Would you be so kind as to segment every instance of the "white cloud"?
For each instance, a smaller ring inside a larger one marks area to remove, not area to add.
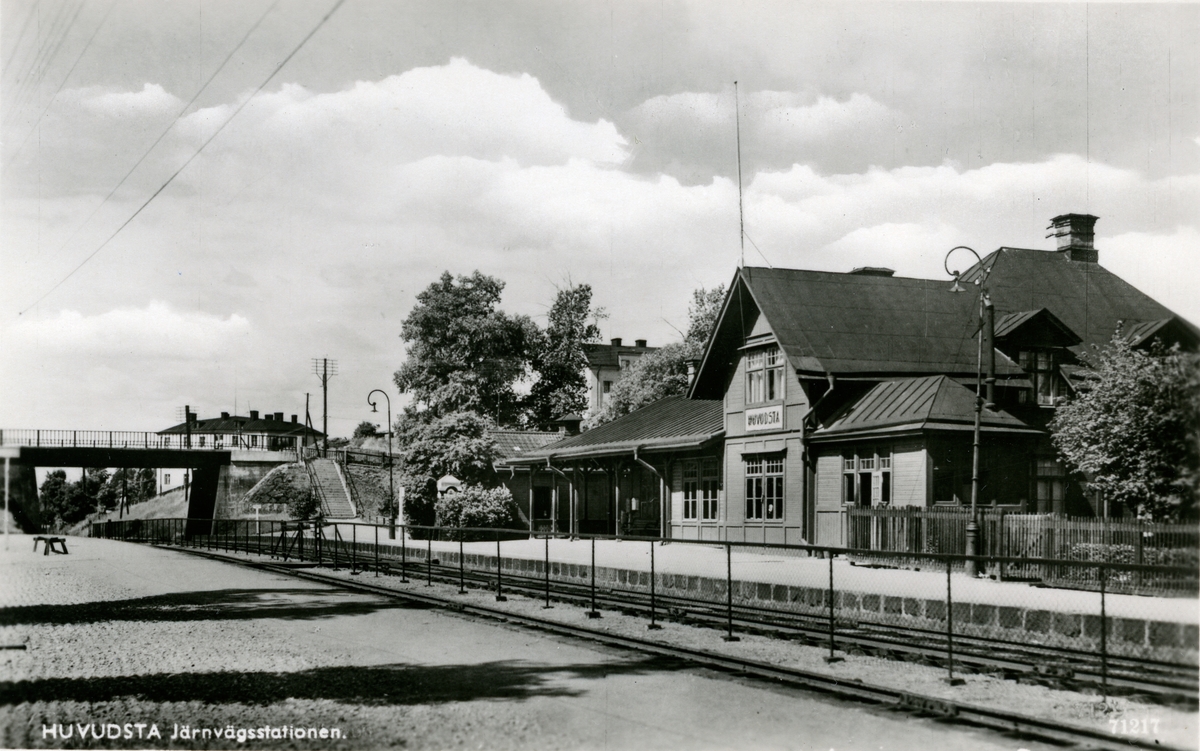
[[[183,101],[168,92],[159,84],[145,83],[141,91],[107,91],[95,89],[76,90],[75,97],[84,108],[94,113],[115,118],[162,115],[177,112]]]
[[[5,333],[8,345],[28,355],[43,357],[97,357],[109,359],[139,358],[189,360],[204,360],[225,355],[237,340],[250,332],[249,320],[236,313],[224,318],[208,314],[175,310],[163,302],[153,301],[143,308],[120,308],[94,315],[86,315],[74,310],[63,310],[49,318],[23,320],[9,327]]]
[[[133,404],[147,404],[159,426],[182,400],[216,409],[232,409],[234,388],[257,391],[263,409],[299,411],[314,385],[307,358],[327,354],[343,361],[330,412],[350,428],[363,418],[361,394],[385,384],[404,356],[397,334],[416,294],[445,269],[464,274],[476,268],[507,281],[504,307],[517,313],[542,314],[563,279],[593,284],[597,303],[611,312],[604,334],[666,342],[684,325],[690,290],[729,281],[739,256],[736,183],[709,173],[685,182],[658,171],[635,175],[625,161],[635,132],[574,119],[529,75],[502,75],[456,60],[321,95],[292,84],[255,98],[199,159],[98,257],[41,307],[66,299],[75,310],[0,329],[7,358],[0,365],[3,393],[30,394],[19,405],[5,404],[0,424],[78,423],[62,405],[65,393],[122,429]],[[940,278],[945,250],[962,243],[986,253],[1000,245],[1049,248],[1043,229],[1051,216],[1077,210],[1098,214],[1101,261],[1194,321],[1199,317],[1169,300],[1189,275],[1145,279],[1111,264],[1146,246],[1157,264],[1195,251],[1200,176],[1149,179],[1140,173],[1061,154],[1041,161],[998,163],[968,170],[949,162],[938,166],[833,171],[798,157],[788,168],[746,170],[746,228],[758,247],[777,266],[846,270],[859,265],[888,265],[902,275]],[[761,91],[746,101],[766,124],[753,137],[789,138],[808,149],[891,125],[892,111],[864,94],[838,98]],[[60,214],[58,199],[6,201],[7,235],[43,252],[41,267],[12,243],[0,249],[7,273],[0,276],[0,291],[18,297],[53,284],[95,245],[81,242],[53,258],[45,217]],[[732,128],[732,96],[688,93],[647,101],[642,115],[695,121],[721,141]],[[237,105],[228,103],[190,116],[172,146],[181,160]],[[71,216],[87,215],[92,202],[60,199]],[[1173,235],[1155,234],[1162,225],[1180,227]],[[112,299],[128,300],[132,307],[113,310]]]
[[[874,162],[884,147],[890,148],[890,132],[899,115],[865,93],[854,92],[841,101],[832,96],[768,90],[742,93],[740,98],[741,136],[744,163],[762,168],[776,168],[793,162],[817,165]],[[663,159],[681,160],[727,174],[735,156],[735,100],[732,90],[718,93],[688,92],[658,96],[642,102],[628,113],[625,123],[631,134],[646,144],[644,153],[640,155],[649,169],[664,168]]]
[[[1161,303],[1194,324],[1200,324],[1200,297],[1196,293],[1196,284],[1200,277],[1200,231],[1194,226],[1178,226],[1171,232],[1130,232],[1106,238],[1101,245],[1101,264],[1139,289],[1150,294]]]
[[[747,190],[747,226],[760,245],[773,247],[777,264],[804,267],[819,263],[832,270],[846,270],[834,250],[865,247],[862,238],[869,237],[881,252],[895,255],[903,246],[909,249],[908,275],[944,275],[938,250],[965,243],[984,253],[1002,245],[1037,248],[1046,247],[1043,229],[1052,216],[1078,210],[1100,215],[1098,244],[1112,234],[1143,229],[1150,222],[1169,218],[1182,225],[1191,222],[1200,193],[1200,175],[1150,180],[1136,172],[1088,162],[1075,155],[1060,155],[1042,162],[1014,164],[998,163],[967,171],[948,164],[935,167],[903,167],[891,170],[874,169],[855,174],[825,175],[799,164],[787,171],[758,173]]]
[[[240,315],[220,316],[178,310],[158,301],[141,308],[121,308],[91,315],[68,309],[43,319],[27,318],[0,330],[5,356],[0,369],[0,391],[20,397],[6,400],[5,425],[51,428],[160,429],[172,415],[174,407],[188,398],[217,401],[214,391],[223,393],[226,379],[221,369],[231,371],[247,357],[252,330],[249,321]]]
[[[807,105],[777,105],[766,108],[761,120],[761,137],[771,143],[785,145],[789,143],[808,144],[844,134],[872,132],[886,128],[891,118],[889,109],[866,94],[854,93],[844,103],[823,95],[814,103]]]
[[[564,107],[551,99],[532,75],[500,75],[457,57],[444,66],[419,68],[375,82],[359,81],[350,89],[318,95],[292,83],[277,91],[258,95],[238,117],[237,125],[214,146],[226,151],[249,142],[283,160],[299,148],[324,161],[351,152],[372,154],[388,163],[408,162],[428,156],[464,156],[492,160],[511,158],[522,164],[561,164],[576,158],[599,164],[617,164],[624,160],[626,143],[611,122],[584,123],[570,118]],[[198,111],[184,120],[181,129],[197,138],[203,137],[228,116],[230,105]]]

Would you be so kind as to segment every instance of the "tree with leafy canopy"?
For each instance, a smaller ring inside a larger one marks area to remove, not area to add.
[[[423,422],[405,415],[397,424],[399,443],[403,448],[397,468],[397,483],[404,488],[405,521],[410,524],[429,525],[435,523],[435,506],[437,499],[437,479],[451,474],[469,486],[494,487],[498,483],[493,464],[499,457],[499,450],[489,431],[495,426],[487,418],[464,410]]]
[[[1200,485],[1200,359],[1197,355],[1155,345],[1150,351],[1135,350],[1119,330],[1108,345],[1083,357],[1091,371],[1086,388],[1058,408],[1050,427],[1053,442],[1070,469],[1088,476],[1090,486],[1148,519],[1177,519],[1194,514]]]
[[[670,344],[637,359],[613,385],[602,407],[596,414],[589,416],[588,423],[590,428],[611,421],[666,397],[685,394],[688,387],[688,361],[702,357],[706,343],[716,323],[725,294],[724,285],[709,290],[701,288],[694,291],[692,302],[689,307],[689,326],[683,342]]]
[[[586,284],[572,285],[559,289],[547,316],[547,325],[533,351],[532,368],[538,379],[532,386],[527,401],[529,426],[544,430],[549,428],[554,420],[564,415],[582,412],[587,404],[586,381],[584,373],[587,365],[583,344],[600,341],[598,321],[604,318],[604,310],[592,308],[592,287]]]
[[[463,411],[470,411],[487,417],[500,426],[515,426],[520,422],[522,401],[514,386],[530,373],[530,352],[539,339],[537,328],[527,316],[511,316],[497,308],[504,286],[502,281],[475,271],[471,275],[454,278],[448,271],[418,295],[416,303],[402,325],[401,336],[407,345],[407,359],[393,377],[400,391],[411,395],[413,401],[404,409],[407,415],[428,420]]]
[[[352,437],[356,439],[374,437],[379,435],[378,426],[368,421],[361,421],[355,428],[353,432]]]
[[[39,501],[41,509],[41,516],[49,526],[56,527],[81,519],[95,507],[85,507],[79,513],[70,505],[72,483],[67,482],[65,470],[57,469],[47,473],[39,489]]]
[[[154,469],[150,468],[135,469],[131,468],[117,468],[108,479],[103,494],[103,501],[107,502],[111,499],[112,506],[119,504],[123,498],[127,498],[129,505],[140,503],[156,496],[157,492],[157,486]]]
[[[99,507],[107,509],[115,507],[119,496],[112,487],[108,470],[101,468],[88,468],[77,482],[67,482],[64,470],[55,470],[48,473],[39,490],[39,498],[44,518],[56,527],[68,526],[82,520]]]

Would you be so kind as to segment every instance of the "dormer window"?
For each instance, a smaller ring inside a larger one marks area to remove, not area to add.
[[[1041,350],[1022,350],[1019,354],[1019,362],[1022,368],[1030,374],[1033,388],[1032,392],[1037,404],[1041,406],[1054,406],[1064,390],[1057,368],[1056,356],[1053,351]]]
[[[746,356],[746,404],[753,404],[783,399],[784,394],[783,379],[783,359],[777,345],[766,348],[750,351]]]

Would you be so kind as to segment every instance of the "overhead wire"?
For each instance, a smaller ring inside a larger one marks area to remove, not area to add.
[[[67,281],[102,250],[118,235],[200,155],[203,151],[225,128],[290,61],[344,3],[346,0],[338,0],[314,27],[272,71],[255,90],[238,105],[234,110],[185,162],[106,239],[63,278],[31,304],[17,314],[22,315],[30,310]]]
[[[48,111],[84,56],[101,29],[104,26],[118,0],[113,0],[105,14],[82,49],[72,65],[20,144],[7,161],[5,166],[10,166],[29,140],[40,124],[42,119]]]
[[[19,82],[14,105],[5,122],[11,122],[31,99],[36,96],[46,72],[82,9],[83,4],[81,0],[69,22],[63,25],[67,15],[68,3],[62,3],[59,14],[52,23],[46,41],[41,50],[34,59],[24,75],[24,81]]]
[[[773,264],[769,261],[765,255],[749,235],[743,229],[743,233],[746,239],[750,241],[751,244],[758,253],[762,258],[769,268],[774,269]]]
[[[8,71],[9,67],[16,56],[21,49],[21,44],[24,39],[33,19],[37,14],[37,4],[30,4],[29,11],[14,43],[13,49],[3,64],[3,70]]]
[[[180,110],[177,115],[103,199],[62,244],[56,253],[61,253],[124,184],[170,131],[176,126],[183,116],[198,99],[271,12],[278,6],[280,0],[275,0],[247,31],[238,43],[230,51],[226,57],[186,104]]]
[[[23,87],[32,73],[44,52],[50,45],[50,39],[58,20],[63,15],[68,3],[64,1],[57,9],[57,15],[48,23],[46,36],[42,36],[42,25],[41,3],[37,3],[35,16],[37,20],[34,43],[31,48],[30,57],[22,63],[21,70],[16,76],[15,83]]]

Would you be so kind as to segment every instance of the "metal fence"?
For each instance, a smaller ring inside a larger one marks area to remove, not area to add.
[[[1073,591],[972,578],[955,573],[967,557],[940,553],[877,552],[818,546],[532,534],[522,530],[254,520],[156,519],[98,523],[89,527],[89,536],[157,544],[194,547],[399,577],[400,581],[490,590],[499,600],[514,592],[545,600],[545,608],[562,601],[578,603],[594,618],[606,610],[648,617],[651,629],[664,618],[722,629],[729,640],[746,631],[780,633],[790,639],[838,653],[898,654],[948,668],[1031,673],[1076,685],[1097,685],[1136,692],[1172,691],[1196,700],[1198,642],[1194,600],[1200,590],[1197,567],[976,555],[981,570],[1006,564],[1036,565],[1071,583],[1092,582],[1095,591]],[[1177,597],[1135,597],[1114,592],[1122,582],[1154,580]],[[892,566],[899,559],[907,570],[879,570],[867,566]]]
[[[1022,514],[994,509],[979,509],[979,553],[1011,561],[992,565],[990,572],[998,578],[1040,581],[1064,587],[1096,587],[1095,577],[1078,575],[1076,569],[1064,570],[1061,566],[1034,562],[1040,560],[1111,563],[1154,566],[1200,567],[1200,527],[1194,525],[1063,517],[1049,514]],[[966,550],[966,528],[971,516],[968,508],[941,509],[935,508],[855,509],[847,513],[847,547],[857,551],[870,551],[873,562],[887,558],[878,554],[892,553],[905,554],[891,558],[893,565],[904,566],[912,561],[906,554],[921,553],[965,554]],[[1116,590],[1150,594],[1171,592],[1172,582],[1143,572],[1135,576],[1124,576],[1111,582]]]
[[[191,436],[190,442],[184,434],[161,434],[145,431],[50,430],[34,429],[0,429],[0,446],[63,448],[109,448],[138,449],[195,450],[279,451],[295,453],[296,449],[291,445],[278,445],[270,440],[253,446],[248,436],[234,434],[199,434]]]

